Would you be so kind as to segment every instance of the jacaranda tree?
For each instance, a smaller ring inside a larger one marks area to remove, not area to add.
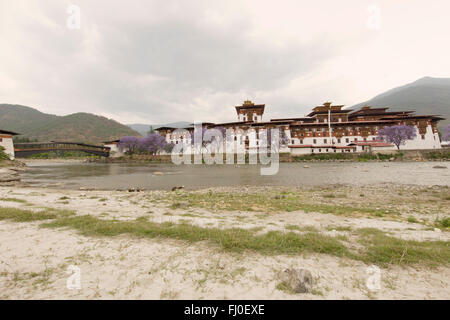
[[[443,131],[442,140],[446,141],[450,141],[450,124],[446,126]]]
[[[393,126],[387,126],[379,130],[378,131],[378,138],[385,141],[389,143],[393,143],[398,149],[400,149],[400,145],[404,145],[408,140],[413,140],[416,136],[416,131],[414,126],[402,125],[397,125]]]
[[[121,152],[125,152],[131,154],[135,153],[137,149],[139,142],[139,138],[134,136],[124,136],[119,140],[118,147]]]
[[[158,151],[163,150],[167,143],[164,137],[157,133],[151,133],[146,136],[146,137],[138,139],[138,145],[137,150],[141,153],[145,153],[156,154]]]
[[[127,136],[120,139],[118,146],[121,151],[129,154],[140,153],[156,154],[158,151],[165,150],[167,143],[164,137],[157,133],[151,133],[142,138]]]

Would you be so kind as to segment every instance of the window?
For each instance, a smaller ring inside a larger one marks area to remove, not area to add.
[[[315,139],[313,139],[313,144],[316,144],[317,142],[317,140]]]
[[[293,138],[291,141],[292,144],[295,144],[295,140]]]
[[[318,149],[319,152],[321,152],[321,149]]]
[[[349,143],[349,138],[346,138],[346,143]]]
[[[364,138],[364,141],[367,141],[367,138]]]
[[[327,139],[324,139],[324,143],[326,144],[327,143]]]
[[[425,139],[425,135],[422,134],[421,137],[423,141]]]
[[[337,142],[340,143],[341,143],[341,139],[337,139]]]
[[[301,144],[303,144],[303,140],[301,138],[300,143]]]
[[[371,139],[374,141],[377,139],[374,137]]]

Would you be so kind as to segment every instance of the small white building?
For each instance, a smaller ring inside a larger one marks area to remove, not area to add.
[[[124,154],[118,147],[119,141],[121,140],[117,139],[119,140],[107,141],[103,142],[103,145],[110,148],[110,157],[120,157],[124,155]]]
[[[4,130],[0,130],[0,146],[4,148],[4,152],[9,156],[11,160],[14,160],[15,156],[14,151],[13,137],[14,135],[18,135],[18,133],[13,132]]]

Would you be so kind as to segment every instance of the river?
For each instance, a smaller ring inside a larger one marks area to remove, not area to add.
[[[340,184],[361,185],[387,183],[425,185],[441,185],[450,186],[450,173],[448,163],[424,162],[326,162],[304,163],[281,163],[277,175],[266,176],[260,175],[260,167],[256,165],[189,165],[157,164],[106,164],[84,163],[61,163],[49,161],[28,162],[29,169],[22,176],[22,181],[33,186],[50,187],[68,189],[77,189],[81,187],[109,190],[117,189],[140,188],[149,190],[170,189],[175,186],[183,186],[187,189],[197,189],[210,187],[231,186],[309,186],[331,184]],[[440,170],[432,167],[437,165],[448,167]]]

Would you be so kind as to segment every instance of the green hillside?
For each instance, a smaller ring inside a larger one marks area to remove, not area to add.
[[[100,116],[88,113],[77,113],[64,116],[59,116],[43,113],[35,109],[26,106],[5,104],[0,104],[0,129],[12,131],[20,133],[22,138],[27,138],[40,141],[73,141],[89,143],[99,143],[103,141],[116,139],[126,135],[139,135],[139,133],[113,120]]]

